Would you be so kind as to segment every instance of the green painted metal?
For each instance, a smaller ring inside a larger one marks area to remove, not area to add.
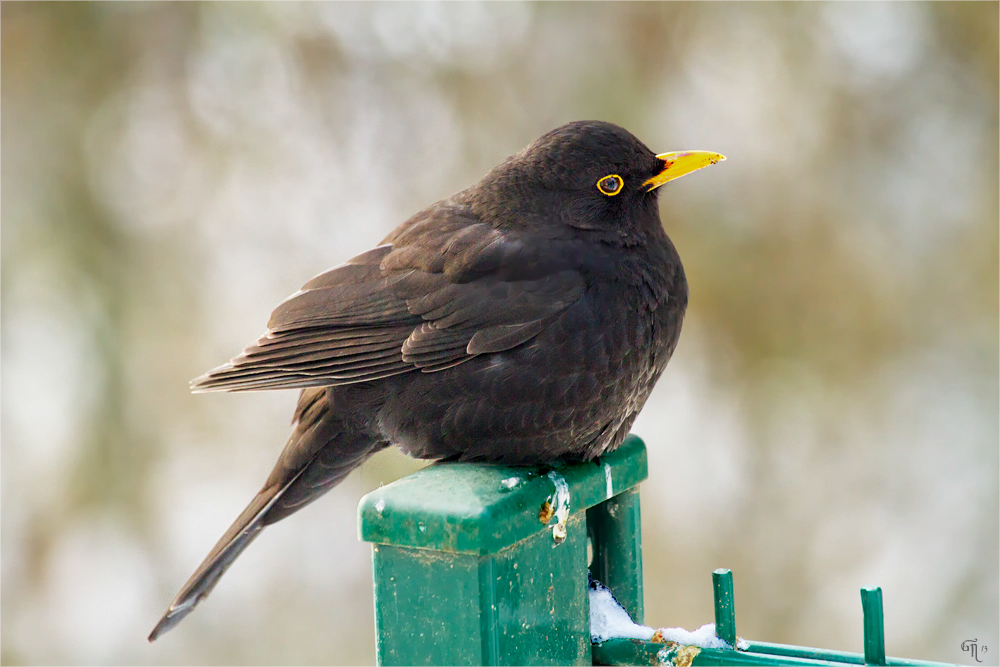
[[[741,649],[749,652],[788,657],[797,657],[809,659],[817,659],[836,664],[852,664],[861,665],[865,664],[865,656],[860,653],[848,652],[755,641],[746,641]],[[951,664],[891,657],[887,657],[884,664],[892,666],[913,666],[913,667]]]
[[[687,647],[627,639],[613,639],[592,647],[594,665],[664,665],[675,664],[706,665],[823,665],[829,667],[841,665],[864,665],[864,654],[835,651],[761,642],[746,642],[740,650],[730,650]],[[948,664],[888,657],[886,664],[892,667],[941,667]]]
[[[594,665],[661,665],[660,654],[664,655],[665,644],[661,644],[630,639],[610,639],[600,644],[593,644],[592,649],[592,659]]]
[[[590,639],[587,544],[594,550],[589,572],[609,588],[635,621],[643,623],[641,518],[638,485],[647,475],[646,448],[640,439],[630,435],[618,450],[594,462],[552,467],[518,468],[484,464],[436,464],[367,495],[359,506],[359,534],[373,545],[377,658],[380,665],[484,664],[733,665],[853,665],[927,666],[941,663],[885,657],[881,588],[861,589],[865,636],[863,654],[740,640],[736,635],[732,572],[726,568],[713,571],[716,634],[734,649],[713,649],[619,638],[592,645]]]
[[[376,608],[377,660],[380,665],[447,665],[587,664],[591,663],[587,578],[569,574],[586,572],[586,530],[582,513],[569,519],[566,541],[554,548],[550,531],[543,531],[511,547],[489,556],[380,545],[373,546]]]
[[[593,647],[594,664],[607,665],[663,665],[678,664],[701,665],[827,665],[842,664],[818,658],[773,655],[733,650],[710,649],[648,642],[628,639],[614,639]]]
[[[610,589],[617,600],[638,624],[644,623],[641,523],[639,492],[637,488],[633,488],[587,510],[587,524],[593,550],[593,559],[590,566],[591,575]]]
[[[641,606],[641,551],[638,494],[630,491],[647,476],[646,449],[640,439],[630,435],[619,449],[595,462],[551,468],[516,468],[483,464],[436,464],[366,495],[359,507],[359,534],[372,543],[378,662],[382,665],[411,664],[592,664],[586,567],[588,536],[595,534],[594,549],[615,581],[613,591]],[[587,512],[611,500],[611,505]],[[587,526],[593,516],[595,528]]]
[[[877,665],[886,665],[882,595],[881,587],[869,587],[861,589],[861,596],[863,609],[864,627],[864,655],[866,664]]]
[[[763,642],[748,641],[742,645],[747,652],[779,656],[818,660],[846,664],[864,664],[864,658],[863,654],[780,644]]]
[[[830,666],[840,664],[826,660],[812,658],[762,654],[739,651],[714,649],[701,649],[692,659],[689,664],[696,666],[705,665],[820,665]],[[675,654],[680,653],[675,648]]]
[[[735,619],[732,570],[721,568],[715,570],[712,575],[713,579],[716,635],[731,646],[735,646],[737,641]]]
[[[843,664],[820,658],[801,657],[795,656],[712,649],[702,649],[690,664],[695,665],[822,665],[829,666]]]
[[[360,501],[359,533],[362,541],[464,553],[492,554],[538,532],[540,507],[545,500],[554,496],[554,484],[548,470],[562,477],[569,487],[569,506],[572,514],[587,509],[635,486],[648,476],[645,446],[637,436],[630,435],[618,449],[594,462],[551,468],[518,468],[488,464],[438,463],[370,493]],[[554,515],[549,523],[556,524]]]
[[[732,575],[729,569],[718,569],[713,572],[713,584],[715,600],[716,635],[735,648],[718,649],[679,645],[672,642],[662,643],[629,639],[614,639],[592,646],[593,664],[610,665],[823,665],[827,666],[876,664],[881,665],[918,667],[945,664],[925,661],[885,657],[884,644],[881,588],[869,588],[861,590],[865,619],[865,654],[742,640],[735,635]]]

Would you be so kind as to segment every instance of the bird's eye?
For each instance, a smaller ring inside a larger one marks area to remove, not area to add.
[[[622,190],[624,183],[622,177],[616,174],[611,174],[600,179],[597,183],[597,187],[604,195],[611,196],[617,195]]]

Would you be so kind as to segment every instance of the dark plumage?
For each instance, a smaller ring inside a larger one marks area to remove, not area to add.
[[[221,575],[263,527],[290,515],[334,486],[371,455],[392,443],[414,457],[527,465],[563,459],[590,460],[620,445],[677,344],[689,294],[680,258],[660,223],[656,188],[666,181],[723,158],[709,153],[656,155],[621,127],[594,121],[572,123],[550,132],[488,173],[478,184],[411,217],[373,249],[314,278],[272,312],[267,334],[229,363],[193,381],[195,391],[302,388],[290,438],[264,486],[185,585],[149,637],[151,641],[175,625],[209,592]]]

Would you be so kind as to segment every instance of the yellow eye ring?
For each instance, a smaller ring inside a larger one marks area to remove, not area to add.
[[[624,185],[622,177],[616,174],[610,174],[600,179],[596,184],[599,191],[608,196],[614,196],[620,193]]]

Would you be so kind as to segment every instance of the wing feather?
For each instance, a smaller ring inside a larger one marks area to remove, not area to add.
[[[470,355],[490,353],[509,349],[528,341],[544,329],[544,321],[540,319],[523,324],[503,325],[478,330],[468,342],[467,351]]]
[[[584,274],[566,263],[564,256],[555,246],[548,255],[536,245],[506,238],[502,232],[477,220],[468,209],[447,200],[419,214],[391,235],[384,244],[315,277],[273,311],[267,333],[234,360],[192,381],[195,391],[239,391],[278,388],[326,386],[370,381],[417,370],[427,373],[448,369],[482,354],[502,352],[528,342],[585,292]]]

